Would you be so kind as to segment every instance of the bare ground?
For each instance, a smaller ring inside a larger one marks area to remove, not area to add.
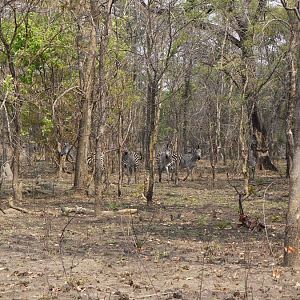
[[[118,199],[114,183],[107,191],[101,204],[103,210],[114,210],[122,208],[138,208],[138,215],[95,216],[75,214],[63,215],[60,206],[93,208],[94,200],[91,196],[73,194],[71,190],[72,176],[67,174],[60,180],[56,180],[49,166],[40,161],[33,173],[24,175],[24,201],[17,204],[35,213],[25,214],[8,208],[7,199],[10,191],[5,186],[1,193],[1,207],[7,214],[0,213],[0,299],[186,299],[233,299],[300,299],[300,272],[282,266],[284,227],[288,198],[288,188],[286,179],[275,174],[261,172],[251,187],[253,195],[244,202],[245,213],[267,224],[266,230],[257,231],[238,226],[238,198],[233,188],[228,185],[224,170],[219,170],[214,186],[208,168],[202,168],[202,176],[193,181],[181,182],[176,187],[166,182],[156,184],[154,205],[148,207],[141,195],[143,188],[141,177],[138,184],[124,185],[122,197]],[[50,171],[39,186],[35,185],[34,177],[39,170]],[[237,176],[231,182],[241,188],[242,181]]]

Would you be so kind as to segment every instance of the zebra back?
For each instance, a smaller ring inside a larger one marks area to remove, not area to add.
[[[129,171],[133,171],[137,170],[141,160],[142,160],[142,156],[140,152],[138,153],[133,151],[129,151],[125,150],[123,153],[122,158],[122,165],[124,169],[128,169]]]

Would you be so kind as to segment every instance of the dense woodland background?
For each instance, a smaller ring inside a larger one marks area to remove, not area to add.
[[[54,165],[57,179],[63,177],[65,161],[59,153],[66,141],[77,147],[73,186],[75,191],[85,191],[93,181],[93,194],[95,198],[95,211],[99,214],[103,193],[114,176],[118,176],[118,195],[122,196],[122,153],[126,150],[140,152],[143,158],[140,168],[144,185],[144,194],[148,204],[153,203],[156,167],[155,156],[168,144],[172,145],[174,153],[187,153],[200,146],[203,158],[209,161],[212,181],[218,181],[218,166],[226,166],[229,173],[239,174],[243,181],[241,197],[251,195],[250,156],[254,156],[258,168],[279,173],[279,161],[285,166],[281,176],[292,177],[291,188],[296,180],[292,172],[297,145],[296,136],[296,112],[299,95],[299,1],[235,0],[214,1],[190,0],[109,0],[105,1],[85,0],[26,0],[22,1],[2,0],[0,4],[0,107],[2,184],[7,178],[7,161],[10,165],[13,200],[9,201],[13,208],[22,198],[22,183],[24,171],[34,167],[36,161],[44,160]],[[294,226],[298,221],[299,204],[290,207],[288,220],[292,220],[286,231],[286,255],[297,256],[299,230]],[[92,154],[95,168],[90,172],[87,160]],[[100,166],[104,156],[105,170]],[[35,176],[45,176],[41,172]]]

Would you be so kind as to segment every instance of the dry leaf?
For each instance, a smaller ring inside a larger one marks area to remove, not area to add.
[[[272,272],[272,277],[275,279],[279,279],[281,276],[283,272],[282,270],[278,269],[274,269]]]
[[[298,250],[294,247],[290,246],[286,247],[285,246],[285,251],[290,254],[291,253],[296,253],[297,251]]]

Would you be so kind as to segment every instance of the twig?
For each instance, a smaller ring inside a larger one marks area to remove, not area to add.
[[[71,87],[63,92],[62,94],[57,97],[53,103],[52,108],[52,115],[54,119],[55,116],[55,107],[59,99],[63,97],[64,95],[73,90],[79,88],[79,86],[74,86],[72,87]]]
[[[67,274],[66,269],[64,264],[63,255],[63,250],[62,252],[63,247],[63,245],[62,247],[65,232],[67,228],[76,216],[78,213],[77,211],[68,221],[64,227],[63,228],[61,232],[59,244],[60,256],[61,261],[63,269],[64,274],[67,280]]]
[[[4,106],[7,99],[8,93],[9,92],[6,92],[3,100],[1,104],[0,109],[1,110],[3,106]]]

